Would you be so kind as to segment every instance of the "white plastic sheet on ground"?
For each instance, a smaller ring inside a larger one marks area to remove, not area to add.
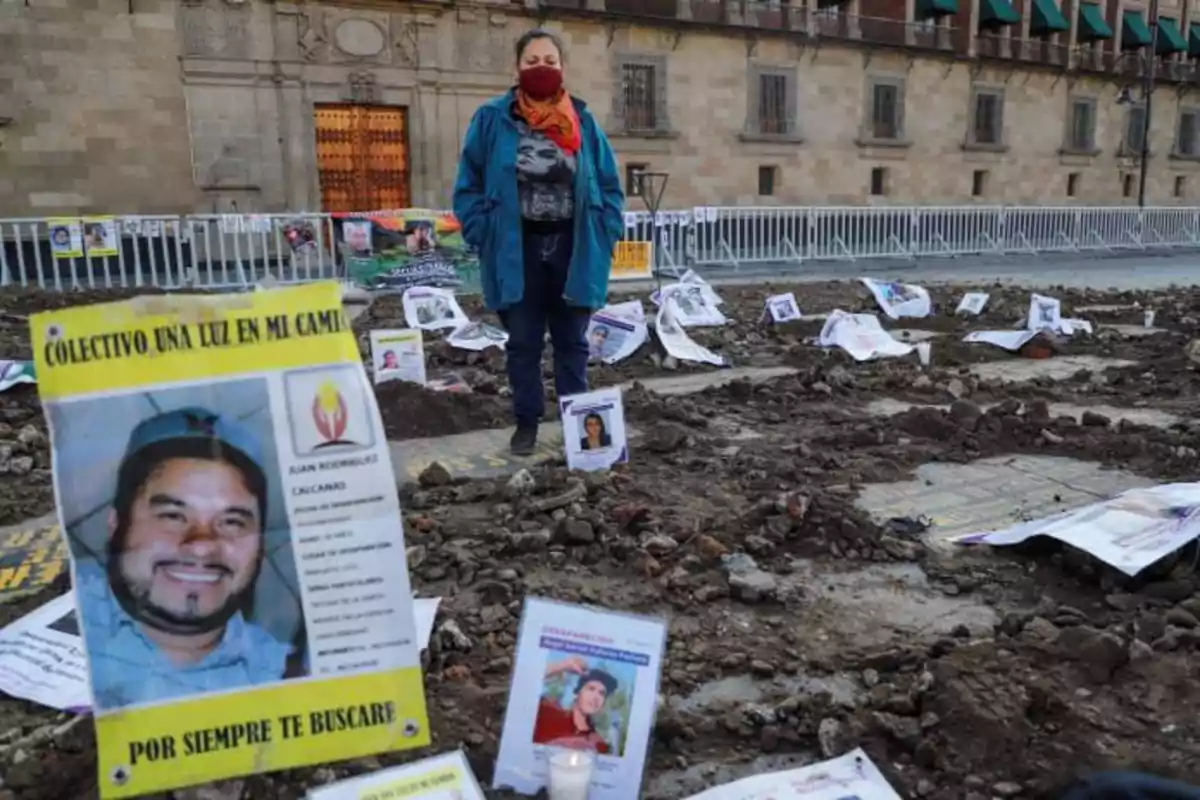
[[[871,314],[850,314],[840,309],[836,309],[829,314],[819,336],[819,344],[823,347],[838,347],[845,351],[858,361],[864,361],[879,357],[891,357],[908,355],[914,351],[914,346],[898,341],[882,328],[877,317]]]
[[[481,351],[493,346],[503,349],[509,338],[508,333],[502,329],[484,322],[468,322],[467,324],[453,330],[449,335],[446,340],[451,346],[472,351]]]
[[[597,359],[607,364],[614,364],[630,356],[644,344],[647,338],[647,326],[642,301],[635,300],[606,306],[592,316],[587,333],[590,358]]]
[[[411,287],[403,292],[402,303],[408,327],[426,330],[452,329],[466,325],[469,321],[459,305],[453,291],[434,287]]]
[[[763,318],[777,324],[800,320],[802,316],[794,292],[774,295],[767,298],[765,305]]]
[[[685,800],[901,800],[897,794],[863,750],[857,749],[837,758],[800,768],[754,776],[712,788],[691,796]]]
[[[723,358],[697,343],[688,336],[674,316],[676,303],[669,296],[658,310],[655,322],[655,330],[667,353],[679,360],[712,364],[718,366],[724,366],[726,362]]]
[[[928,291],[923,287],[895,282],[882,282],[863,277],[859,279],[872,294],[883,313],[891,319],[895,320],[904,317],[919,318],[928,317],[932,310],[932,304]]]
[[[964,295],[957,307],[955,313],[975,316],[982,312],[990,297],[988,293],[976,292],[969,292]]]
[[[1017,544],[1035,536],[1049,536],[1090,554],[1131,577],[1200,536],[1200,483],[1175,483],[1144,489],[1130,490],[1110,499],[1074,510],[989,533],[968,534],[957,538],[960,544],[987,544],[997,546]]]
[[[88,677],[82,639],[77,622],[74,592],[69,592],[55,598],[0,630],[0,693],[27,700],[60,710],[87,710],[90,706]],[[428,646],[441,598],[414,598],[415,635],[422,650]]]

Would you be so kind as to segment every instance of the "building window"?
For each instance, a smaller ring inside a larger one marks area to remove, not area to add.
[[[1123,197],[1128,198],[1132,197],[1134,193],[1135,181],[1135,177],[1133,173],[1125,173],[1122,178],[1122,191]]]
[[[868,95],[870,104],[867,121],[869,138],[880,140],[901,140],[903,135],[904,82],[898,79],[872,79]]]
[[[972,176],[972,196],[979,197],[985,195],[987,182],[989,175],[988,170],[974,170]]]
[[[767,73],[758,75],[758,132],[765,134],[773,134],[780,135],[789,133],[788,80],[785,74]]]
[[[972,113],[972,125],[970,133],[970,142],[974,144],[987,145],[1001,145],[1003,141],[1003,106],[1004,96],[1002,90],[990,89],[975,89]]]
[[[1179,120],[1176,145],[1176,154],[1191,157],[1200,157],[1200,111],[1194,110],[1181,110]]]
[[[870,194],[873,196],[884,196],[887,192],[887,168],[883,167],[875,167],[871,169],[870,178]]]
[[[1078,152],[1092,152],[1095,148],[1095,141],[1096,101],[1092,98],[1072,98],[1070,102],[1070,115],[1068,119],[1068,125],[1066,149]]]
[[[641,132],[666,132],[669,128],[667,117],[666,96],[667,79],[666,70],[666,56],[642,55],[623,55],[615,58],[617,73],[617,90],[614,94],[614,114],[622,131],[634,133]]]
[[[758,196],[771,196],[775,194],[778,170],[776,166],[760,166],[758,169]]]
[[[638,197],[643,196],[643,190],[642,173],[648,170],[648,165],[641,163],[628,163],[625,168],[625,194],[630,197]]]
[[[1145,106],[1131,106],[1128,111],[1124,152],[1130,155],[1138,155],[1142,153],[1145,129]]]
[[[1080,173],[1076,172],[1072,172],[1067,175],[1067,185],[1066,192],[1068,197],[1076,197],[1078,193],[1080,177]]]
[[[1182,198],[1187,196],[1187,181],[1186,176],[1178,175],[1174,179],[1174,196],[1177,198]]]

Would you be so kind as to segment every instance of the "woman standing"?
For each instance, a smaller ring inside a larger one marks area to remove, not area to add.
[[[552,342],[556,393],[561,397],[586,392],[589,351],[586,334],[591,312],[605,305],[612,251],[622,232],[624,198],[611,146],[585,104],[563,89],[563,44],[555,34],[538,28],[525,33],[516,44],[516,87],[478,108],[467,130],[452,202],[466,242],[478,250],[486,306],[497,312],[510,337],[506,346],[507,369],[517,427],[510,446],[516,456],[533,453],[545,404],[540,365],[547,328]]]

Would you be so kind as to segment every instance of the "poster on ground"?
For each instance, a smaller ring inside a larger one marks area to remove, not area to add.
[[[52,515],[0,529],[0,602],[4,602],[14,596],[33,592],[47,586],[66,573],[70,565],[65,541]],[[32,467],[32,458],[28,456],[17,456],[10,464],[21,458],[28,459],[28,466]]]
[[[422,209],[407,209],[395,213],[370,215],[332,214],[341,224],[334,226],[343,237],[349,274],[355,283],[374,290],[399,293],[416,286],[475,290],[479,288],[479,262],[476,254],[462,239],[461,225],[452,213]],[[354,225],[347,229],[345,222],[369,223],[369,246],[365,248]]]
[[[639,796],[657,702],[661,665],[667,630],[665,620],[529,597],[525,602],[517,643],[513,675],[495,771],[494,788],[511,787],[522,794],[534,794],[548,783],[548,758],[565,748],[593,753],[596,758],[589,800],[628,800]]]
[[[120,243],[116,219],[112,217],[84,217],[83,222],[84,244],[87,255],[93,257],[101,257],[114,256],[118,254]]]
[[[482,321],[473,321],[454,329],[447,337],[446,342],[453,347],[478,352],[485,350],[490,347],[504,348],[509,339],[509,334],[501,328]]]
[[[694,341],[686,332],[675,316],[674,303],[664,302],[658,309],[655,321],[655,331],[667,354],[679,360],[711,364],[717,366],[726,366],[726,359]]]
[[[90,707],[85,657],[75,612],[74,594],[69,592],[55,598],[0,630],[0,693],[64,711],[84,711]]]
[[[434,331],[449,328],[454,329],[468,324],[469,320],[458,303],[453,291],[435,287],[421,286],[407,289],[402,296],[402,306],[404,311],[406,324],[411,328]]]
[[[460,750],[327,785],[308,792],[308,800],[485,800],[485,796],[463,752]]]
[[[629,457],[621,391],[618,386],[560,398],[559,407],[568,469],[592,471],[610,468],[619,463],[626,463]]]
[[[907,317],[912,318],[928,317],[932,309],[932,304],[928,291],[923,287],[895,282],[883,282],[864,277],[859,280],[871,293],[880,309],[885,315],[894,320]]]
[[[982,312],[990,297],[988,293],[974,292],[967,292],[961,299],[955,311],[956,315],[977,316]]]
[[[231,777],[426,746],[430,740],[398,497],[381,419],[336,282],[222,296],[158,296],[37,313],[29,318],[41,393],[50,431],[58,518],[68,543],[94,707],[101,798],[131,797]]]
[[[800,320],[802,316],[794,292],[782,293],[767,298],[764,310],[763,319],[768,320],[776,324],[780,324]]]
[[[690,797],[685,800],[902,800],[862,749],[856,749],[839,757],[800,768],[754,776],[712,788]]]
[[[647,326],[641,301],[633,300],[607,306],[596,312],[590,320],[587,335],[589,347],[589,358],[608,364],[618,363],[636,352],[647,340]]]
[[[370,335],[370,344],[374,381],[376,385],[392,380],[404,380],[422,385],[426,385],[426,363],[422,332],[418,329],[390,329],[388,330],[371,330]]]
[[[17,385],[36,383],[36,369],[33,361],[0,360],[0,392],[3,392]]]
[[[51,218],[46,220],[48,231],[51,254],[56,259],[60,259],[81,257],[84,253],[83,234],[83,227],[78,219],[68,218]]]
[[[999,531],[969,534],[956,538],[962,544],[1014,545],[1036,536],[1047,536],[1087,552],[1131,577],[1200,536],[1200,483],[1176,483],[1130,490],[1104,501],[1037,520],[1021,523]]]
[[[836,308],[829,314],[817,340],[822,347],[839,347],[859,362],[881,357],[894,357],[907,355],[915,350],[913,345],[900,342],[883,329],[877,317],[872,314],[852,314]]]

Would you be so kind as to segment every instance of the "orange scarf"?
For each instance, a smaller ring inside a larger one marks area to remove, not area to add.
[[[536,101],[518,89],[516,93],[517,111],[532,130],[541,132],[568,153],[576,153],[581,147],[581,138],[579,118],[569,94],[565,90],[560,91],[556,99],[545,101]]]

